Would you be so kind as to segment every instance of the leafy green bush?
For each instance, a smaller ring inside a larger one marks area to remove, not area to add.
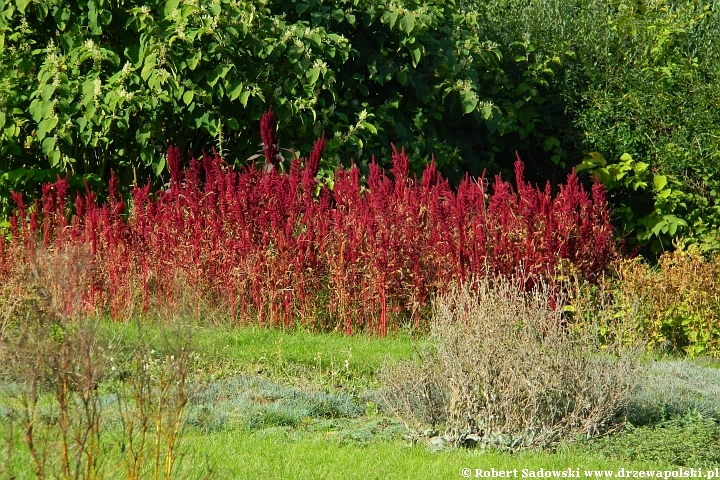
[[[720,5],[716,0],[671,2],[667,0],[613,0],[606,2],[583,0],[495,0],[487,2],[464,1],[466,8],[479,12],[481,25],[487,37],[501,45],[523,44],[537,65],[559,55],[565,59],[549,79],[548,98],[543,105],[543,133],[557,138],[569,165],[579,164],[589,152],[598,152],[608,160],[606,168],[620,170],[612,182],[632,176],[648,185],[621,181],[610,200],[618,207],[618,226],[628,229],[628,240],[650,246],[655,253],[672,247],[672,238],[691,237],[690,243],[698,243],[708,250],[718,250],[717,228],[720,224],[720,139],[718,101],[720,89]],[[667,188],[653,188],[653,181],[623,170],[627,165],[625,154],[645,165],[647,174],[665,177]]]
[[[185,152],[214,148],[232,164],[243,164],[258,151],[256,122],[269,105],[274,107],[284,136],[279,145],[306,154],[323,130],[330,135],[321,174],[330,179],[337,160],[389,158],[391,141],[409,148],[417,171],[435,154],[438,166],[447,174],[461,168],[479,175],[502,152],[510,159],[516,146],[535,134],[540,96],[533,86],[541,81],[534,77],[516,87],[502,70],[503,53],[497,44],[485,40],[475,15],[463,15],[453,2],[343,0],[335,2],[287,0],[246,1],[240,0],[133,0],[119,4],[105,0],[76,3],[65,0],[0,1],[0,96],[0,170],[8,173],[0,179],[0,197],[8,198],[7,191],[68,169],[81,184],[83,174],[107,180],[112,167],[123,184],[164,175],[168,143]],[[29,173],[21,168],[39,169],[44,174]]]
[[[671,247],[673,239],[685,237],[707,250],[720,249],[717,233],[720,222],[720,126],[717,100],[720,96],[720,15],[718,0],[691,1],[583,0],[454,0],[450,1],[292,0],[130,0],[120,5],[104,0],[78,4],[64,0],[0,0],[0,215],[7,217],[9,189],[30,191],[37,185],[69,170],[71,184],[107,181],[112,166],[123,184],[152,177],[158,186],[168,179],[164,153],[169,143],[196,154],[214,148],[232,164],[244,164],[258,153],[257,119],[270,105],[275,109],[283,135],[279,141],[283,158],[289,158],[291,147],[304,156],[322,131],[329,136],[320,176],[332,186],[334,165],[357,159],[364,174],[371,155],[390,159],[391,143],[407,147],[416,173],[435,155],[438,168],[453,182],[463,173],[509,172],[515,149],[526,159],[530,181],[557,183],[571,166],[581,164],[593,174],[602,168],[619,171],[611,200],[618,210],[617,226],[626,230],[628,240],[657,252]],[[607,159],[604,165],[583,162],[591,151]],[[644,172],[626,171],[628,155]],[[665,178],[665,187],[654,188],[653,178]]]
[[[647,162],[637,162],[627,153],[623,154],[617,163],[608,163],[599,152],[591,152],[576,169],[576,171],[588,170],[591,174],[596,175],[607,188],[616,195],[616,219],[619,223],[624,235],[631,237],[632,241],[650,245],[651,251],[657,253],[662,250],[672,248],[672,239],[688,232],[689,222],[682,218],[687,212],[695,215],[702,214],[688,201],[693,197],[680,189],[685,188],[681,182],[671,176],[651,172]],[[716,250],[720,245],[720,241],[707,231],[708,225],[696,222],[691,232],[701,236],[700,248],[704,250]],[[685,244],[698,243],[687,238]],[[643,212],[650,212],[641,217],[635,214]],[[628,198],[631,192],[635,197]]]

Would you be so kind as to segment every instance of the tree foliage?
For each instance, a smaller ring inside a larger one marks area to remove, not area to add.
[[[256,122],[269,106],[274,106],[283,135],[280,147],[306,153],[322,130],[328,134],[327,153],[321,174],[329,177],[338,160],[348,165],[351,159],[367,162],[372,154],[387,159],[391,142],[408,147],[417,172],[435,155],[438,166],[448,174],[464,169],[479,175],[486,166],[498,171],[495,157],[503,151],[510,160],[519,140],[533,136],[537,119],[537,92],[528,86],[518,89],[504,74],[500,47],[484,39],[474,15],[462,15],[453,2],[324,1],[164,0],[118,2],[99,0],[78,3],[65,0],[0,1],[0,69],[3,73],[0,150],[4,189],[20,188],[28,180],[46,180],[57,171],[71,171],[77,184],[81,175],[107,180],[111,166],[126,184],[137,176],[161,178],[166,171],[167,144],[197,153],[213,147],[232,164],[243,164],[258,151]]]
[[[655,252],[672,247],[672,242],[682,238],[707,250],[717,250],[720,220],[720,78],[720,3],[716,0],[671,2],[667,0],[611,0],[607,2],[558,0],[495,0],[488,2],[466,2],[465,7],[478,12],[487,37],[501,45],[522,41],[528,44],[537,62],[571,50],[573,54],[550,80],[548,101],[542,106],[549,120],[543,124],[547,134],[558,138],[570,165],[580,165],[592,175],[597,173],[611,190],[617,224],[632,242],[648,246]]]

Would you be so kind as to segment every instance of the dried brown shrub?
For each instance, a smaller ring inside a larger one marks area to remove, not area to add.
[[[417,428],[427,424],[445,424],[445,440],[458,444],[471,442],[512,448],[550,445],[580,436],[590,437],[607,433],[623,424],[622,413],[636,384],[635,375],[641,347],[628,347],[626,342],[602,342],[598,333],[601,316],[585,313],[577,323],[569,324],[562,311],[550,308],[550,290],[542,286],[529,293],[521,293],[508,282],[477,281],[452,290],[435,301],[432,329],[434,348],[421,351],[419,363],[406,364],[383,373],[387,388],[384,394],[386,402],[409,426]],[[626,338],[621,333],[607,338]]]

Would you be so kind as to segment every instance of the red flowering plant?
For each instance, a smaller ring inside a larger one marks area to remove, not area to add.
[[[174,308],[182,295],[222,307],[234,322],[293,328],[300,323],[317,330],[339,329],[349,334],[361,330],[383,334],[406,323],[424,329],[422,312],[434,295],[474,276],[501,276],[515,279],[520,289],[530,289],[540,279],[553,283],[560,265],[569,264],[590,281],[597,280],[617,254],[603,186],[596,182],[588,193],[572,172],[554,196],[549,184],[543,189],[525,183],[521,159],[515,165],[515,187],[498,176],[492,181],[467,177],[453,190],[431,162],[420,178],[410,178],[407,155],[393,147],[392,170],[385,172],[373,161],[365,185],[357,167],[337,169],[333,190],[315,181],[325,141],[322,136],[307,158],[293,158],[288,169],[247,167],[235,172],[216,154],[206,154],[182,167],[180,151],[171,146],[166,157],[171,179],[168,188],[152,193],[149,185],[133,187],[128,207],[117,193],[117,181],[111,177],[109,198],[100,204],[91,190],[76,194],[73,214],[67,199],[67,182],[61,178],[43,188],[42,200],[29,208],[20,195],[13,195],[17,207],[12,218],[9,238],[0,240],[0,277],[11,275],[11,263],[26,260],[39,240],[45,247],[87,243],[94,258],[93,280],[86,290],[84,304],[91,310],[108,312],[115,318],[127,317],[136,308]],[[275,123],[271,110],[260,120],[266,165],[275,165],[277,152]],[[183,290],[178,290],[178,279],[183,279]]]

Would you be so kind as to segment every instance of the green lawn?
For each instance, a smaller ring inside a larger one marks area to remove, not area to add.
[[[303,435],[277,431],[260,432],[249,434],[240,430],[204,437],[192,435],[187,438],[190,446],[215,466],[219,478],[276,478],[289,479],[312,478],[337,479],[459,479],[463,468],[477,469],[518,470],[518,476],[522,475],[522,469],[579,469],[598,470],[617,469],[621,467],[638,469],[670,468],[666,462],[630,462],[608,459],[600,455],[576,449],[567,449],[554,453],[531,452],[508,454],[478,450],[456,449],[431,453],[426,446],[399,441],[381,441],[365,444],[339,441],[328,434]]]
[[[173,478],[378,479],[463,478],[463,469],[504,470],[517,470],[520,479],[524,470],[577,470],[584,479],[584,471],[628,469],[647,470],[720,466],[720,372],[712,362],[650,361],[646,366],[646,382],[637,390],[634,419],[635,427],[606,439],[560,447],[557,451],[500,452],[480,449],[431,449],[427,437],[413,443],[403,423],[383,410],[378,390],[382,386],[377,372],[385,365],[412,358],[425,340],[402,334],[384,338],[250,328],[234,329],[217,326],[186,326],[177,337],[189,338],[200,359],[190,385],[192,396],[185,410],[185,425]],[[100,467],[104,478],[125,478],[120,430],[112,395],[118,379],[99,385],[106,405]],[[30,458],[17,428],[10,462],[0,463],[0,478],[33,478]],[[103,322],[103,330],[114,346],[130,345],[138,336],[138,325]],[[143,325],[141,336],[147,344],[161,350],[173,328]],[[0,413],[6,416],[18,401],[8,396],[10,383],[6,382],[5,394],[0,395]],[[7,421],[0,425],[1,438],[7,439]],[[147,469],[141,478],[153,478]]]

